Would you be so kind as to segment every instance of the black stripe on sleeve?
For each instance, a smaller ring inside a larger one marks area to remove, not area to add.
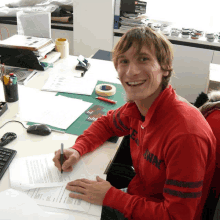
[[[116,114],[116,110],[113,115],[113,122],[116,128],[120,130],[120,131],[124,131],[118,126],[115,115]]]
[[[165,184],[170,185],[181,187],[190,188],[198,188],[202,186],[203,185],[203,181],[191,182],[186,182],[175,180],[169,179],[167,180],[166,180]]]
[[[202,191],[198,192],[192,192],[194,193],[190,192],[182,192],[174,190],[168,189],[169,188],[164,188],[163,190],[164,192],[173,196],[179,197],[182,198],[200,198],[202,195]]]
[[[118,112],[117,117],[118,120],[120,125],[126,130],[131,130],[125,125],[124,124],[121,120],[120,117],[120,112]]]

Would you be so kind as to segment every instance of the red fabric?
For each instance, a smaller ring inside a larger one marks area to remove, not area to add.
[[[124,136],[130,134],[130,147],[133,165],[137,174],[130,183],[128,187],[128,193],[125,193],[113,187],[109,189],[104,198],[103,205],[116,209],[123,213],[126,218],[131,219],[151,220],[156,219],[197,220],[201,219],[201,215],[215,167],[215,162],[216,140],[208,123],[199,111],[183,102],[179,101],[173,89],[170,86],[159,95],[150,108],[143,123],[138,107],[133,103],[128,103],[114,111],[109,111],[107,116],[103,116],[91,125],[82,135],[78,137],[73,148],[79,151],[81,155],[94,150],[107,140],[111,135]]]

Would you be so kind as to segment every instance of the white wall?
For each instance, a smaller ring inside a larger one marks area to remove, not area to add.
[[[82,55],[88,57],[95,53],[99,49],[111,51],[113,47],[113,34],[114,12],[114,0],[73,0],[73,13],[74,17],[73,22],[74,27],[73,36],[73,49],[74,55]]]

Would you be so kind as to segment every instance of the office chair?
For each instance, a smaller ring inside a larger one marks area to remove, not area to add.
[[[209,194],[206,200],[204,207],[203,206],[202,220],[213,220],[215,215],[216,209],[220,196],[220,178],[219,180],[220,172],[220,147],[219,149],[220,140],[218,140],[219,134],[218,129],[219,131],[218,125],[216,121],[218,122],[220,118],[219,110],[220,110],[219,96],[212,95],[212,99],[209,100],[209,99],[208,95],[202,92],[201,92],[196,99],[194,104],[201,112],[206,119],[212,129],[217,141],[216,152],[216,166],[212,181],[210,185]],[[215,111],[215,116],[207,117],[212,113],[214,113]],[[219,114],[219,115],[216,115],[216,113]],[[215,108],[212,107],[215,106]]]
[[[123,137],[122,141],[116,153],[108,170],[107,171],[107,176],[106,180],[110,182],[112,186],[113,186],[118,189],[126,188],[135,175],[135,170],[134,172],[130,151],[130,135],[128,135]]]
[[[206,200],[203,210],[202,219],[205,220],[214,220],[215,212],[219,211],[216,209],[220,196],[220,163],[219,165],[220,160],[220,156],[219,139],[218,141],[219,137],[220,136],[215,134],[215,129],[217,128],[213,128],[212,124],[209,123],[210,126],[213,130],[213,134],[214,132],[217,141],[216,152],[216,166],[215,171],[213,176],[212,181],[210,185],[209,194]],[[220,112],[219,110],[215,110],[216,114],[218,112],[219,116],[218,116],[220,119]],[[208,117],[207,115],[206,118]],[[208,119],[207,121],[209,122]],[[219,120],[218,118],[217,120]]]

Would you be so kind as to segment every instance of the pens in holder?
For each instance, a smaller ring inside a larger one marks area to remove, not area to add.
[[[61,175],[63,172],[62,167],[64,158],[63,149],[63,143],[61,143],[61,153],[60,157],[61,169]]]
[[[117,102],[113,100],[108,99],[103,97],[96,97],[96,99],[107,102],[112,104],[116,104]]]

